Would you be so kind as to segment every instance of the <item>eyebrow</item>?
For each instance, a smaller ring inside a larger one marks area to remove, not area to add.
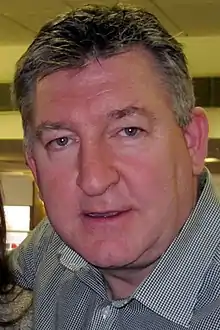
[[[142,107],[133,106],[129,106],[122,109],[120,109],[114,110],[107,114],[107,117],[111,119],[121,119],[125,117],[129,117],[136,114],[139,115],[146,116],[144,117],[149,117],[154,118],[153,113],[150,112],[146,109]]]
[[[35,132],[35,137],[39,139],[41,138],[44,131],[57,130],[67,130],[71,131],[71,127],[65,122],[59,121],[55,122],[47,120],[41,123],[36,127]]]
[[[136,114],[150,118],[151,120],[155,118],[153,113],[142,107],[134,106],[129,106],[121,109],[117,109],[112,111],[107,114],[107,118],[111,120],[118,120],[126,117],[130,117]],[[41,123],[36,127],[35,132],[35,137],[39,139],[41,138],[44,131],[48,131],[52,130],[56,131],[57,130],[65,130],[72,131],[71,126],[71,125],[65,122],[59,121],[55,122],[48,120]]]

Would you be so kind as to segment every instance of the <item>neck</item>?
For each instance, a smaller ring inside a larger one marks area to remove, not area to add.
[[[157,262],[156,260],[154,263],[145,267],[141,268],[139,267],[135,268],[114,269],[110,269],[102,270],[102,272],[104,279],[107,284],[107,294],[111,300],[124,299],[132,295],[138,286],[143,282],[145,278],[147,278],[154,268]]]

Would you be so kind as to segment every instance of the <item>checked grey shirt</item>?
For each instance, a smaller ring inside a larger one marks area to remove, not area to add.
[[[205,171],[200,179],[202,183],[202,191],[196,206],[184,226],[181,232],[161,258],[154,270],[137,289],[128,300],[108,301],[102,276],[99,271],[90,265],[66,245],[54,231],[48,220],[43,221],[29,236],[20,247],[12,252],[10,259],[17,280],[20,285],[35,289],[34,306],[34,324],[33,329],[42,330],[50,330],[54,329],[65,330],[137,330],[141,329],[158,330],[220,330],[220,204],[212,185],[209,172]]]

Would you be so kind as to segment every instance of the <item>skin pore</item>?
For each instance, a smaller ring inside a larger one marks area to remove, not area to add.
[[[196,201],[198,176],[203,168],[207,145],[208,124],[203,110],[199,108],[193,109],[191,123],[182,130],[177,124],[172,109],[171,98],[159,75],[151,54],[138,50],[133,50],[110,58],[92,62],[81,70],[71,69],[58,71],[43,78],[37,83],[34,124],[36,135],[32,153],[26,153],[27,161],[36,179],[50,219],[55,229],[66,243],[90,263],[100,269],[108,285],[110,297],[116,299],[129,296],[156,265],[159,257],[163,254],[184,225]]]

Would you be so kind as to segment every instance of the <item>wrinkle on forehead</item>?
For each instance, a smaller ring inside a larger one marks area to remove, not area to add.
[[[110,89],[105,89],[101,90],[98,92],[93,96],[88,96],[87,99],[89,100],[96,96],[98,96],[102,95],[106,93],[112,92],[114,90]]]
[[[105,59],[93,60],[84,68],[63,70],[58,71],[46,77],[38,83],[36,95],[36,106],[39,110],[41,115],[41,120],[48,120],[49,113],[53,113],[53,117],[60,121],[60,115],[63,119],[65,116],[69,118],[73,113],[79,117],[84,113],[88,114],[88,109],[92,109],[93,113],[97,120],[97,115],[108,112],[115,109],[119,109],[127,107],[131,105],[145,108],[152,112],[158,112],[161,107],[162,109],[165,103],[170,110],[170,99],[164,88],[162,88],[160,79],[152,66],[151,57],[144,56],[136,51],[125,53]],[[81,111],[83,108],[86,112]]]

